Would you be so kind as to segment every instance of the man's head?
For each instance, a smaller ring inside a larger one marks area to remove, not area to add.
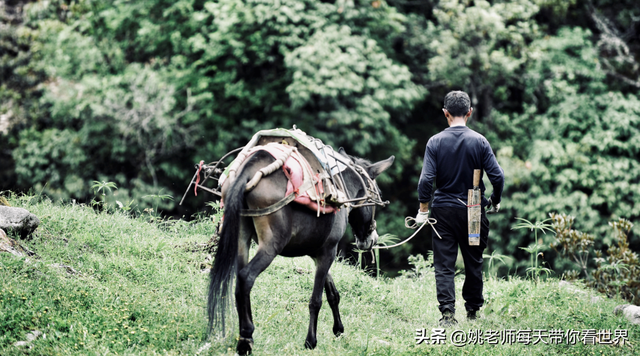
[[[460,91],[451,91],[445,96],[444,103],[444,109],[449,112],[452,117],[461,117],[465,116],[469,113],[470,107],[470,99],[467,93]]]

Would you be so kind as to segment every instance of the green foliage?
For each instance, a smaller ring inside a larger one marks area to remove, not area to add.
[[[94,191],[94,193],[100,200],[93,200],[91,205],[104,205],[106,198],[106,193],[111,191],[117,189],[116,183],[101,181],[103,182],[94,181],[91,187]],[[99,193],[102,192],[102,194]]]
[[[608,223],[614,231],[614,241],[616,245],[610,245],[606,252],[607,255],[605,259],[603,252],[596,249],[595,254],[596,267],[592,273],[593,280],[589,281],[589,285],[595,288],[600,292],[609,295],[617,295],[628,301],[640,306],[640,259],[637,253],[632,251],[629,247],[628,235],[634,224],[625,219],[619,219]]]
[[[0,76],[0,189],[11,189],[9,182],[13,182],[17,179],[13,161],[10,152],[17,144],[17,132],[24,128],[28,121],[41,114],[41,106],[39,100],[42,91],[41,84],[48,78],[42,67],[42,50],[38,44],[32,45],[37,37],[37,32],[31,28],[23,25],[23,14],[20,10],[22,4],[18,2],[3,2],[0,13]]]
[[[601,250],[595,250],[594,264],[589,262],[589,256],[593,249],[595,236],[572,229],[575,219],[572,215],[550,213],[556,235],[556,240],[550,244],[562,257],[569,258],[579,265],[582,273],[575,271],[568,271],[563,274],[563,278],[570,280],[576,279],[582,274],[588,285],[609,296],[615,295],[640,306],[640,285],[638,281],[640,276],[640,260],[637,253],[633,252],[629,247],[628,236],[634,224],[623,218],[608,222],[614,233],[604,254]]]
[[[530,265],[526,270],[527,275],[534,281],[539,282],[541,273],[544,273],[547,277],[554,272],[550,269],[542,266],[539,262],[539,257],[544,257],[543,251],[547,248],[538,240],[538,231],[546,234],[547,231],[553,232],[552,225],[547,223],[548,219],[532,223],[524,218],[515,218],[521,221],[520,223],[514,226],[513,229],[528,229],[534,232],[534,243],[526,247],[519,247],[530,254]]]
[[[297,48],[286,57],[286,62],[293,71],[293,81],[287,88],[294,109],[301,109],[303,122],[316,122],[313,132],[317,133],[330,132],[332,127],[341,127],[334,137],[324,134],[319,137],[329,142],[361,142],[353,147],[355,155],[367,156],[375,146],[383,144],[388,140],[394,141],[401,140],[399,146],[408,145],[407,140],[402,138],[399,130],[392,125],[390,112],[412,107],[412,103],[423,95],[423,91],[410,81],[411,75],[406,67],[397,65],[385,55],[375,41],[362,36],[354,36],[348,26],[329,26],[321,32],[314,33],[305,46]],[[407,156],[406,152],[396,152],[403,160]]]
[[[528,44],[542,35],[538,28],[537,22],[532,20],[538,11],[538,6],[532,1],[524,0],[492,3],[485,1],[474,1],[471,7],[468,1],[447,0],[438,2],[433,11],[434,20],[422,24],[425,34],[411,33],[418,37],[408,47],[419,46],[427,48],[426,58],[421,56],[422,64],[416,64],[416,70],[424,73],[424,79],[429,87],[435,89],[438,94],[438,106],[446,93],[454,88],[460,88],[469,92],[474,107],[479,106],[480,110],[476,110],[473,120],[479,120],[489,124],[488,129],[494,129],[492,111],[496,105],[500,108],[510,105],[506,103],[514,90],[518,90],[519,82],[525,72],[529,49]]]
[[[115,183],[102,181],[103,182],[94,181],[92,186],[90,187],[94,189],[94,192],[96,195],[102,191],[104,196],[105,194],[106,196],[106,191],[111,192],[113,188],[114,189],[118,189]]]
[[[72,130],[51,128],[40,131],[32,128],[20,132],[20,145],[13,151],[15,155],[21,157],[20,162],[16,164],[16,173],[18,177],[18,183],[28,185],[36,182],[34,189],[41,190],[46,183],[48,187],[47,192],[54,198],[66,197],[59,191],[76,191],[89,190],[88,182],[82,179],[83,165],[88,163],[88,158],[82,146],[82,141],[78,133]]]
[[[488,254],[483,254],[483,259],[488,259],[487,268],[487,272],[490,273],[495,265],[495,260],[499,261],[504,264],[506,265],[506,261],[508,260],[512,260],[512,258],[508,256],[500,254],[495,251],[493,251],[490,255]],[[498,274],[496,268],[496,272],[495,272],[492,277],[497,278]]]
[[[553,225],[547,223],[550,219],[543,220],[541,221],[537,221],[534,223],[522,218],[515,218],[521,222],[514,226],[513,229],[528,229],[533,232],[535,237],[535,241],[538,241],[538,234],[537,236],[538,231],[543,232],[545,235],[547,231],[552,232],[551,228]]]
[[[417,279],[425,278],[433,273],[434,273],[433,258],[433,250],[428,252],[426,260],[423,255],[410,255],[408,258],[408,264],[413,267],[409,270],[405,270],[401,271],[401,275],[412,278],[419,278]]]
[[[553,227],[555,231],[555,241],[550,246],[564,257],[569,257],[578,264],[585,278],[589,277],[587,271],[590,249],[594,243],[595,236],[571,229],[575,217],[562,214],[549,213],[553,223]]]
[[[531,255],[531,259],[530,266],[526,269],[526,273],[532,280],[536,281],[536,283],[540,281],[540,276],[544,273],[547,277],[554,272],[550,269],[539,264],[538,259],[544,255],[541,251],[545,250],[546,246],[539,244],[533,244],[527,247],[521,247],[521,249],[526,251]]]

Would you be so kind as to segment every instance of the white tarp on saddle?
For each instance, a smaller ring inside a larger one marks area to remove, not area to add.
[[[341,172],[348,168],[344,162],[349,162],[348,158],[337,152],[330,146],[323,144],[321,140],[309,136],[303,131],[296,128],[291,130],[279,128],[278,129],[264,130],[257,132],[238,155],[238,157],[242,157],[246,155],[250,149],[257,145],[261,138],[266,137],[291,137],[306,148],[313,153],[317,160],[323,167],[325,171],[329,172],[332,176]],[[220,186],[228,174],[229,167],[221,174]],[[232,167],[233,163],[229,166]]]

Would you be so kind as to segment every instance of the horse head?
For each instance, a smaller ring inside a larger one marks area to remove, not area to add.
[[[347,183],[351,195],[355,197],[363,197],[362,200],[353,204],[353,208],[349,214],[349,223],[354,234],[357,249],[364,250],[369,250],[377,244],[378,238],[377,228],[375,219],[376,205],[384,206],[386,204],[381,200],[380,191],[374,179],[387,169],[393,164],[395,157],[391,156],[387,159],[374,163],[372,163],[364,159],[351,156],[347,154],[341,146],[339,153],[349,158],[353,178]],[[355,177],[356,173],[360,177]]]

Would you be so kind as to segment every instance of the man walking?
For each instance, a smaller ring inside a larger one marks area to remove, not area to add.
[[[468,319],[476,319],[476,313],[483,304],[482,253],[487,244],[489,231],[489,224],[486,213],[494,213],[499,210],[504,181],[504,174],[495,157],[489,143],[483,136],[467,127],[466,123],[472,112],[469,96],[463,91],[452,91],[445,96],[443,111],[450,127],[430,138],[427,144],[418,189],[420,208],[415,221],[421,225],[427,218],[431,207],[431,217],[437,220],[435,227],[441,238],[433,234],[433,251],[438,303],[442,316],[439,324],[444,327],[457,323],[455,317],[455,287],[454,283],[455,267],[459,246],[464,261],[465,271],[465,279],[462,291]],[[482,203],[480,246],[469,246],[467,208],[468,190],[473,188],[473,169],[479,169],[486,173],[493,187],[493,191],[489,200],[484,197],[485,187],[481,179],[480,184]],[[434,179],[437,187],[430,207]],[[492,207],[485,213],[485,206]]]

